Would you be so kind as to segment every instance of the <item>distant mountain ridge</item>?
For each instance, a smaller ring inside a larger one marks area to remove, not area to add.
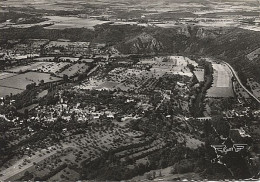
[[[238,72],[242,78],[253,78],[259,82],[260,82],[260,66],[257,60],[259,59],[258,54],[256,54],[254,60],[250,60],[247,55],[260,48],[260,32],[250,31],[237,28],[212,28],[184,26],[169,29],[159,28],[147,28],[142,30],[136,37],[119,42],[114,47],[124,54],[155,54],[159,53],[186,54],[192,54],[204,56],[211,56],[229,62]]]

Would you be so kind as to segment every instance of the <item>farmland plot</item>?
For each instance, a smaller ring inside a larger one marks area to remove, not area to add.
[[[83,73],[88,69],[88,66],[86,64],[82,63],[77,63],[73,65],[65,70],[59,74],[60,76],[64,75],[64,74],[69,76],[70,77],[74,76],[78,74]]]
[[[50,62],[50,63],[46,65],[42,65],[36,68],[35,70],[38,71],[48,73],[59,73],[60,70],[66,66],[70,64],[71,63],[62,62],[58,63],[54,62]]]
[[[36,84],[40,83],[41,80],[44,80],[45,83],[50,82],[54,82],[62,79],[59,78],[50,76],[50,75],[45,73],[27,72],[28,73],[21,74],[11,77],[1,80],[0,81],[0,86],[4,87],[8,87],[17,89],[21,89],[25,90],[26,89],[26,85],[33,83],[37,83]]]
[[[195,67],[199,65],[194,61],[186,57],[180,56],[166,56],[168,57],[164,56],[166,57],[157,57],[144,59],[139,62],[142,64],[153,64],[155,65],[159,63],[172,63],[172,65],[179,66],[188,66],[186,65],[191,64],[195,66]]]
[[[205,81],[204,80],[204,69],[195,69],[194,73],[199,82]]]
[[[77,88],[82,89],[94,89],[101,90],[103,89],[108,90],[120,88],[120,89],[125,90],[131,89],[138,88],[147,80],[153,76],[152,72],[144,70],[133,69],[119,68],[115,68],[115,69],[109,72],[107,76],[108,77],[103,78],[93,77],[84,83],[78,86],[77,87]]]
[[[25,90],[12,88],[0,86],[0,97],[5,97],[7,95],[14,94],[12,95],[18,94],[24,91]]]
[[[82,84],[75,87],[76,88],[80,89],[89,90],[95,89],[99,86],[105,82],[105,80],[101,80],[95,77],[92,77],[94,78],[90,78],[87,82],[85,82]]]
[[[53,61],[55,57],[41,57],[37,58],[34,58],[34,61],[42,61],[40,62],[47,61]]]
[[[194,75],[186,65],[191,64],[197,66],[197,63],[193,61],[188,58],[180,56],[171,56],[169,57],[158,57],[143,59],[133,68],[125,68],[119,67],[115,68],[108,73],[105,78],[99,78],[97,77],[90,79],[76,88],[85,89],[96,89],[100,90],[104,89],[108,90],[115,89],[127,90],[138,89],[147,89],[152,88],[157,82],[159,78],[166,74],[177,74],[190,77]],[[148,70],[147,67],[151,67]]]
[[[158,74],[157,76],[159,77],[162,75],[166,73],[171,74],[178,74],[180,75],[192,77],[193,75],[188,67],[187,68],[188,64],[192,64],[195,68],[196,67],[199,65],[194,61],[189,59],[189,58],[181,56],[170,56],[166,57],[157,57],[146,59],[141,60],[139,64],[142,65],[147,65],[152,66],[151,71]]]
[[[232,79],[232,74],[228,67],[226,65],[214,63],[212,65],[214,70],[213,77],[213,84],[211,88],[207,90],[207,97],[214,97],[218,98],[225,97],[233,97],[234,95],[232,87],[233,87],[232,84],[231,77]]]
[[[75,17],[51,16],[46,16],[43,18],[48,18],[49,20],[43,23],[53,23],[54,25],[46,27],[44,28],[49,29],[57,29],[74,28],[85,28],[94,29],[94,26],[100,24],[107,23],[107,21],[103,21],[92,19],[87,19]]]
[[[36,63],[32,63],[24,66],[17,66],[19,67],[12,68],[8,70],[7,71],[15,73],[17,73],[21,71],[23,72],[25,71],[37,69],[38,67],[47,65],[50,63],[46,62],[34,62]]]
[[[108,90],[113,89],[120,83],[114,82],[109,81],[107,82],[106,82],[102,84],[95,88],[98,90]]]
[[[0,75],[0,80],[3,79],[17,75],[14,73],[1,72]]]

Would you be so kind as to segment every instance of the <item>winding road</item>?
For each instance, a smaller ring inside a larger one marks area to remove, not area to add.
[[[233,68],[229,63],[223,61],[223,63],[224,63],[228,66],[231,71],[233,75],[244,90],[252,97],[260,104],[260,100],[246,88],[242,83],[237,74]]]

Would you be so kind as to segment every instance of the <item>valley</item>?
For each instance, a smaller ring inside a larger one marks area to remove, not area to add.
[[[259,1],[251,0],[246,1],[238,0],[219,1],[215,0],[167,0],[155,1],[127,0],[123,1],[115,0],[83,1],[51,0],[37,1],[27,0],[22,3],[16,0],[0,1],[0,165],[0,181],[150,181],[209,180],[213,181],[259,179],[260,97],[260,61]]]

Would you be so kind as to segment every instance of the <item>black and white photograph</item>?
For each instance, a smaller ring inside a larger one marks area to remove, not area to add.
[[[29,181],[63,182],[90,181],[104,182],[189,181],[260,181],[260,0],[0,0],[0,182]]]

